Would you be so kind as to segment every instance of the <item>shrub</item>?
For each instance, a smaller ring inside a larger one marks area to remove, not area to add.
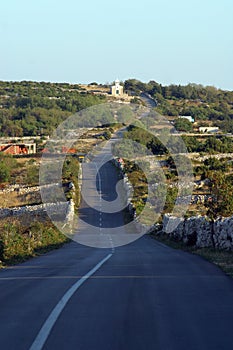
[[[50,250],[60,246],[68,241],[68,238],[61,233],[50,221],[33,221],[28,218],[19,219],[17,218],[12,223],[12,219],[6,219],[1,221],[0,228],[0,262],[4,264],[11,264],[16,262],[23,261],[30,257],[35,256],[36,254]]]
[[[10,176],[10,171],[9,167],[5,164],[5,162],[1,160],[0,163],[0,181],[3,182],[7,182],[9,180]]]

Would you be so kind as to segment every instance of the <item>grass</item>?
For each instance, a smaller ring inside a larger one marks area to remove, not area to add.
[[[0,219],[0,268],[22,262],[30,258],[60,247],[64,244],[70,241],[66,235],[62,234],[58,228],[61,221],[57,222],[57,228],[46,215],[43,217],[24,214],[19,217],[12,217]],[[12,171],[10,183],[16,183],[22,185],[38,185],[39,179],[39,168],[40,160],[36,159],[21,158],[17,159],[10,157],[6,159],[11,167]],[[62,177],[64,190],[67,200],[73,198],[75,205],[75,211],[79,207],[80,199],[80,194],[78,180],[79,171],[80,167],[77,159],[71,156],[67,156],[64,164]],[[42,202],[40,192],[36,191],[28,193],[22,194],[18,191],[13,191],[8,193],[1,192],[0,204],[0,208],[16,206],[15,207],[32,204],[38,204]],[[77,152],[85,152],[90,151],[97,144],[102,144],[103,141],[93,136],[107,130],[102,128],[89,133],[86,137],[91,137],[87,140],[78,140]],[[68,185],[72,181],[76,190],[69,189]],[[67,235],[72,230],[69,225]],[[10,184],[7,182],[5,187]]]
[[[169,246],[174,249],[178,249],[194,254],[198,255],[204,258],[210,262],[215,264],[216,265],[229,276],[233,278],[233,252],[224,250],[219,250],[211,248],[197,248],[193,246],[188,246],[181,242],[178,242],[169,238],[166,234],[160,235],[156,235],[152,233],[151,236],[152,238],[157,240]]]
[[[28,215],[24,215],[20,217],[12,219],[13,218],[3,219],[0,222],[0,268],[22,262],[30,258],[60,247],[64,244],[69,242],[70,240],[59,231],[51,222],[48,218],[33,217]]]
[[[41,199],[40,192],[38,191],[30,192],[23,194],[20,193],[16,191],[11,191],[13,192],[4,193],[4,192],[0,194],[0,208],[5,208],[22,206],[27,205],[39,204],[41,203]]]

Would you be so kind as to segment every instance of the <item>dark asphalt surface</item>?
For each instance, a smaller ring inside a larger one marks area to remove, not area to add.
[[[94,186],[96,189],[96,193],[86,188],[86,191],[85,196],[88,200],[88,204],[84,199],[79,210],[79,217],[86,222],[98,228],[100,223],[100,214],[101,212],[102,224],[102,228],[111,228],[118,227],[124,225],[124,222],[122,212],[117,210],[114,214],[106,212],[103,207],[103,200],[99,201],[99,197],[109,202],[107,205],[111,205],[111,202],[116,200],[117,196],[115,185],[119,179],[117,175],[116,170],[113,164],[109,161],[101,167],[99,172],[99,176],[101,180],[99,184],[98,178],[93,180]],[[91,170],[90,167],[94,167],[90,164],[85,164],[86,172]],[[90,178],[88,183],[90,186]],[[95,203],[95,207],[91,206]]]
[[[233,346],[233,281],[211,264],[198,257],[163,246],[149,237],[145,236],[132,244],[116,249],[112,257],[89,279],[82,285],[69,301],[56,323],[43,349],[118,350],[130,350],[157,349],[161,350],[180,349],[200,350],[213,349],[231,350]],[[75,243],[71,243],[60,249],[20,265],[0,272],[0,311],[1,325],[0,329],[1,349],[29,349],[41,327],[56,304],[73,284],[108,254],[109,250],[84,247]]]
[[[29,350],[31,346],[51,312],[67,291],[90,270],[109,254],[113,254],[97,272],[87,279],[69,300],[56,322],[43,348],[45,350],[175,350],[233,350],[233,281],[222,273],[218,268],[199,257],[166,247],[148,236],[144,236],[133,243],[114,249],[100,249],[83,246],[74,242],[66,245],[62,248],[19,265],[0,271],[0,317],[1,321],[0,334],[0,350]],[[116,197],[114,181],[109,177],[108,187],[112,182],[111,199]],[[116,218],[113,212],[111,220],[122,222],[120,215]],[[100,189],[107,200],[107,186]],[[111,217],[106,216],[106,228]],[[110,167],[107,174],[114,170]],[[92,217],[95,222],[97,213]]]
[[[92,247],[107,248],[114,246],[120,246],[135,240],[142,234],[142,228],[129,221],[127,227],[125,224],[125,209],[128,205],[127,200],[127,193],[124,186],[123,181],[115,167],[110,159],[112,159],[111,148],[112,143],[119,140],[117,137],[107,142],[93,157],[91,161],[83,164],[82,171],[83,175],[82,192],[82,197],[81,206],[79,210],[79,223],[78,228],[72,238],[76,241]]]

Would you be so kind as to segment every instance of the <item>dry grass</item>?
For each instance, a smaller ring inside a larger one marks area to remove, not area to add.
[[[10,265],[24,261],[34,256],[59,247],[70,240],[60,232],[51,222],[46,216],[43,217],[31,215],[21,215],[23,216],[4,219],[0,219],[0,267]]]
[[[41,199],[40,192],[32,192],[25,194],[21,194],[16,191],[11,191],[13,192],[5,193],[1,193],[0,196],[0,207],[3,208],[7,208],[21,206],[27,205],[40,204],[41,203]]]

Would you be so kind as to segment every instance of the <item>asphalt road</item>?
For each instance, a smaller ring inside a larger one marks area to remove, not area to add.
[[[54,350],[180,350],[231,350],[233,346],[233,281],[213,265],[196,256],[166,247],[148,236],[145,236],[130,244],[116,248],[99,249],[85,246],[73,242],[60,249],[41,256],[19,265],[0,271],[0,349],[7,350]],[[100,191],[107,201],[116,197],[114,174],[100,190],[94,191],[87,199],[100,204]],[[100,222],[98,209],[93,213],[83,202],[82,213],[97,229]],[[111,219],[115,225],[123,223],[123,213],[103,215],[102,224],[107,230]],[[102,169],[102,173],[109,174],[115,170],[108,164],[108,169]]]
[[[108,142],[101,149],[94,153],[89,162],[83,164],[82,169],[83,176],[81,208],[79,210],[79,223],[77,233],[72,237],[80,243],[93,247],[105,248],[109,248],[123,245],[135,240],[139,237],[143,229],[137,225],[137,228],[131,221],[126,227],[125,222],[127,202],[127,193],[124,187],[123,180],[119,176],[119,172],[111,161],[112,157],[111,148],[113,142],[119,141],[117,137]]]
[[[215,267],[201,258],[168,248],[145,236],[132,244],[118,248],[96,273],[86,279],[79,289],[74,293],[62,311],[46,340],[44,349],[117,350],[155,350],[184,349],[197,350],[216,349],[229,350],[233,349],[233,282]],[[0,329],[1,349],[7,350],[14,349],[21,350],[29,349],[52,311],[67,291],[83,276],[111,252],[109,249],[97,249],[85,247],[72,242],[61,249],[0,272],[0,313],[1,325]]]

